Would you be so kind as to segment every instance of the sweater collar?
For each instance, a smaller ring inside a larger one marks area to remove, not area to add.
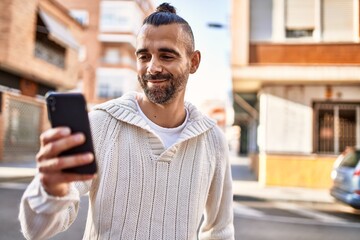
[[[147,130],[151,130],[147,123],[143,120],[138,111],[136,100],[139,93],[135,92],[130,92],[123,95],[122,97],[105,102],[94,107],[94,110],[101,110],[105,111],[115,118],[119,120],[139,127]],[[216,122],[203,114],[193,105],[189,102],[185,102],[185,106],[189,113],[189,118],[187,124],[180,137],[181,140],[185,140],[203,133],[214,127],[216,124]]]

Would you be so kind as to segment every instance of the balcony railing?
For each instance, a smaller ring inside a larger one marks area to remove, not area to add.
[[[40,41],[36,41],[35,45],[34,56],[56,66],[63,69],[65,68],[65,54],[66,50],[61,48],[57,46],[50,45]]]

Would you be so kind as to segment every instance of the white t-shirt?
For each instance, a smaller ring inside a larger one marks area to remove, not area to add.
[[[150,127],[159,137],[163,143],[166,149],[173,145],[176,142],[185,126],[187,121],[188,121],[188,113],[187,109],[185,109],[186,113],[186,117],[183,123],[179,126],[175,128],[165,128],[160,126],[156,124],[146,117],[146,116],[141,109],[137,101],[136,101],[138,109],[140,114]]]

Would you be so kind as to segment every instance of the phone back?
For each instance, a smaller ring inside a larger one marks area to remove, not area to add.
[[[53,92],[47,94],[46,99],[49,119],[51,123],[52,127],[66,126],[70,128],[72,133],[82,132],[86,138],[86,142],[81,145],[68,150],[61,153],[60,156],[64,156],[77,154],[86,152],[90,152],[94,153],[94,151],[88,114],[86,107],[86,101],[81,93],[57,93]],[[85,165],[73,168],[64,169],[65,172],[69,172],[86,174],[90,174],[95,173],[97,169],[95,159],[92,163]]]

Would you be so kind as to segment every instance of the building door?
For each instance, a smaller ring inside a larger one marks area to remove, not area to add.
[[[348,146],[354,147],[360,144],[360,103],[315,103],[314,107],[315,119],[315,131],[314,140],[315,150],[317,153],[332,154],[338,154],[344,150]]]

